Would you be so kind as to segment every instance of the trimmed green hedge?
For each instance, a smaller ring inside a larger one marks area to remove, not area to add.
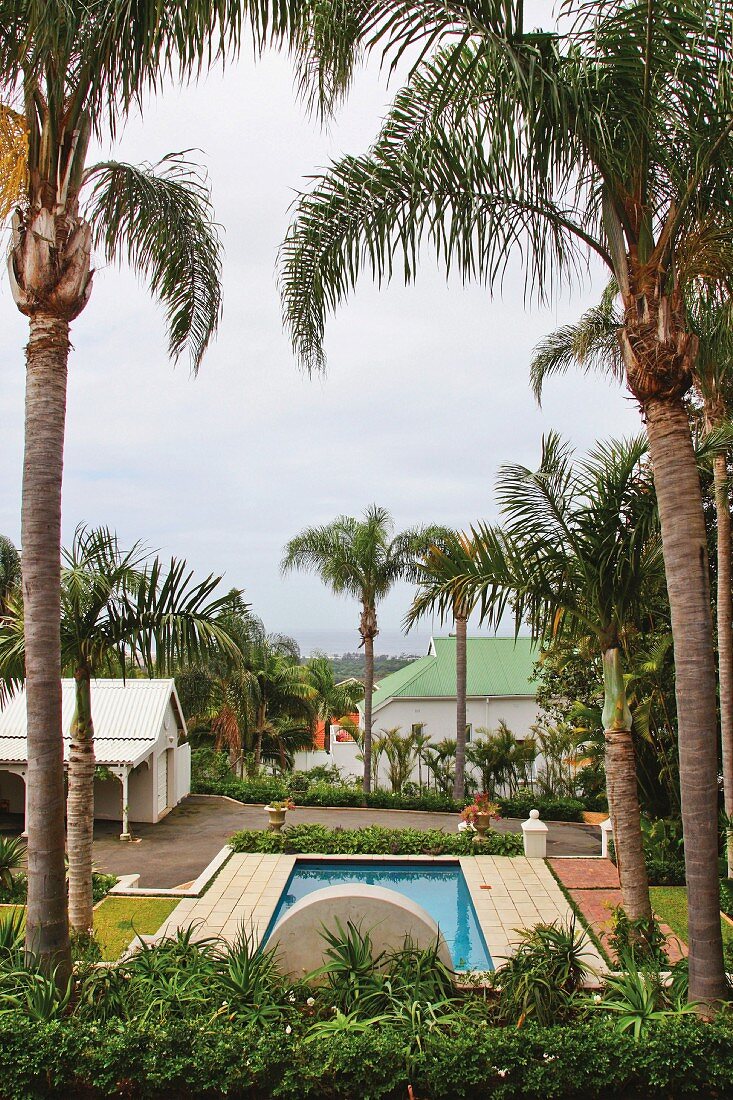
[[[490,831],[484,843],[474,844],[474,834],[470,831],[447,833],[441,830],[392,829],[372,825],[356,829],[331,828],[314,823],[286,827],[281,833],[257,830],[246,830],[235,833],[228,841],[236,852],[292,853],[310,854],[455,855],[494,855],[511,856],[523,854],[523,837],[519,834],[506,834]]]
[[[262,804],[292,796],[298,806],[313,806],[343,808],[399,809],[454,813],[460,811],[465,803],[457,803],[449,797],[433,792],[428,792],[421,795],[401,795],[379,790],[366,795],[359,787],[321,783],[312,784],[307,791],[292,792],[288,786],[276,778],[265,780],[240,780],[232,776],[224,779],[198,778],[192,784],[193,793],[227,796],[247,804]],[[526,819],[531,808],[538,808],[542,820],[571,821],[583,821],[583,803],[570,799],[551,799],[532,795],[527,791],[514,798],[498,800],[502,816]]]
[[[733,1032],[724,1023],[704,1024],[688,1016],[657,1025],[647,1040],[637,1041],[614,1030],[609,1023],[594,1020],[569,1027],[540,1028],[530,1024],[521,1029],[466,1026],[453,1033],[435,1030],[426,1034],[421,1050],[405,1048],[405,1034],[380,1026],[306,1043],[299,1027],[288,1032],[281,1023],[239,1028],[223,1021],[158,1025],[125,1024],[91,1025],[72,1020],[41,1024],[13,1014],[0,1017],[0,1100],[93,1100],[115,1096],[148,1100],[203,1098],[317,1100],[404,1100],[409,1083],[421,1100],[473,1100],[480,1095],[496,1100],[609,1100],[613,1098],[725,1097],[733,1094]]]

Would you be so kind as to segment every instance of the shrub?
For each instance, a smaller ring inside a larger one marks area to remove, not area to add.
[[[94,1030],[74,1019],[35,1025],[15,1015],[0,1018],[0,1097],[4,1100],[80,1099],[95,1096],[133,1096],[141,1100],[212,1098],[297,1098],[301,1100],[380,1100],[407,1096],[408,1083],[422,1100],[474,1100],[477,1095],[491,1096],[491,1100],[534,1100],[574,1098],[605,1100],[628,1094],[655,1100],[672,1096],[727,1096],[733,1089],[733,1036],[725,1021],[706,1025],[688,1016],[652,1026],[647,1037],[636,1041],[597,1019],[567,1027],[496,1028],[471,1026],[430,1030],[407,1066],[403,1033],[390,1026],[376,1026],[309,1043],[295,1029],[288,1033],[281,1023],[261,1026],[239,1026],[223,1020],[213,1027],[192,1020],[160,1025],[94,1025]]]
[[[567,798],[552,798],[544,796],[536,796],[525,790],[510,799],[498,799],[502,816],[509,817],[528,818],[531,809],[538,809],[543,820],[582,822],[583,816],[584,804],[578,800]]]
[[[235,852],[323,854],[446,855],[520,855],[523,851],[523,840],[520,834],[506,834],[490,831],[482,844],[475,845],[472,832],[447,833],[442,830],[392,829],[373,825],[355,829],[343,829],[314,824],[288,826],[280,833],[255,830],[245,830],[234,834],[229,842]]]

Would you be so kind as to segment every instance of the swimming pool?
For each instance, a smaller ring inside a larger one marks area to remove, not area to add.
[[[456,970],[489,970],[494,968],[490,953],[483,937],[465,878],[458,862],[425,863],[404,861],[316,860],[297,859],[268,926],[264,939],[268,937],[280,918],[300,899],[315,891],[328,886],[355,883],[381,886],[397,891],[423,907],[437,922],[446,941]]]

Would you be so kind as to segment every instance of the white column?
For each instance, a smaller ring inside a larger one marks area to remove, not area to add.
[[[129,777],[129,768],[126,767],[122,769],[121,777],[122,791],[122,832],[120,836],[120,841],[130,841],[132,838],[129,829],[128,785]]]
[[[548,826],[539,819],[539,812],[536,808],[530,811],[529,819],[522,823],[525,856],[532,858],[546,858],[546,849]]]
[[[27,768],[24,768],[21,774],[24,782],[24,828],[21,836],[27,839],[28,835],[28,816],[29,802],[28,779]]]
[[[601,854],[602,858],[608,858],[609,838],[612,836],[613,828],[612,822],[610,817],[600,824],[602,845]]]

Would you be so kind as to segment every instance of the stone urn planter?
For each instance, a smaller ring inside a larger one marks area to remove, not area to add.
[[[264,807],[269,817],[268,831],[281,832],[285,822],[287,811],[295,808],[295,804],[291,800],[280,802],[274,802]]]
[[[487,832],[491,829],[492,814],[479,812],[474,815],[473,822],[477,835],[474,841],[479,842],[485,840]]]
[[[474,803],[466,807],[461,814],[462,820],[476,831],[475,843],[480,843],[486,839],[486,834],[491,829],[491,821],[500,817],[498,804],[491,802],[485,793],[476,797]]]

